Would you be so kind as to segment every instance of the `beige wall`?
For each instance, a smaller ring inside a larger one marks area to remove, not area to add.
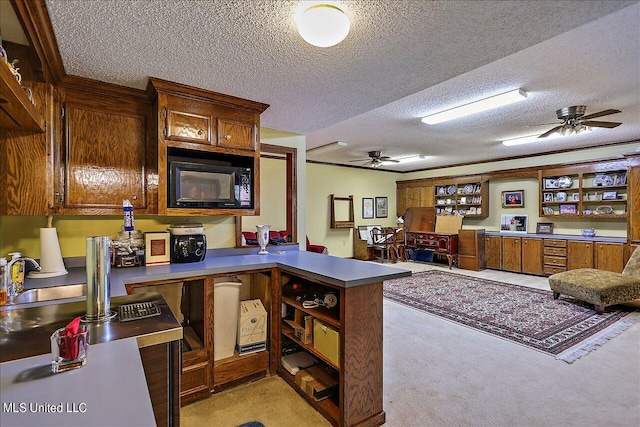
[[[367,169],[360,169],[308,163],[307,168],[307,184],[306,188],[307,206],[307,232],[311,243],[327,246],[330,254],[341,257],[353,257],[353,229],[330,229],[330,195],[333,194],[337,197],[343,197],[354,196],[354,210],[355,226],[362,225],[378,224],[384,226],[394,226],[396,222],[395,212],[396,200],[396,180],[401,178],[401,174]],[[388,197],[388,218],[362,220],[362,198],[384,197]]]

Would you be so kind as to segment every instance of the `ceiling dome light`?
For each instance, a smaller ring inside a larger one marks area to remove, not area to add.
[[[348,18],[340,8],[330,4],[315,4],[301,12],[297,18],[298,31],[302,38],[309,43],[315,46],[322,47],[328,47],[336,45],[346,38],[350,30],[350,22]]]

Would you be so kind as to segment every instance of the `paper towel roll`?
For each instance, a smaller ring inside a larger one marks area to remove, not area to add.
[[[30,278],[44,278],[60,276],[68,273],[65,267],[61,254],[56,228],[40,228],[40,259],[41,271],[31,271],[28,276]]]

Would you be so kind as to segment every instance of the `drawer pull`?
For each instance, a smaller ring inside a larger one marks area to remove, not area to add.
[[[224,136],[225,140],[229,141],[230,140],[232,139],[231,135],[228,134]]]

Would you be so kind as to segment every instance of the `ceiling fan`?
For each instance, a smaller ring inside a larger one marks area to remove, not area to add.
[[[597,113],[590,114],[585,116],[586,106],[582,105],[567,107],[555,111],[558,118],[563,121],[561,125],[557,126],[542,134],[537,138],[543,138],[557,132],[567,135],[584,131],[591,127],[614,128],[623,123],[617,122],[595,121],[591,119],[613,114],[620,113],[620,110],[612,109],[604,110]]]
[[[368,154],[369,158],[363,159],[351,160],[351,162],[368,162],[364,165],[369,165],[375,168],[379,167],[383,162],[399,163],[399,160],[392,159],[388,156],[382,156],[380,151],[369,151]]]

